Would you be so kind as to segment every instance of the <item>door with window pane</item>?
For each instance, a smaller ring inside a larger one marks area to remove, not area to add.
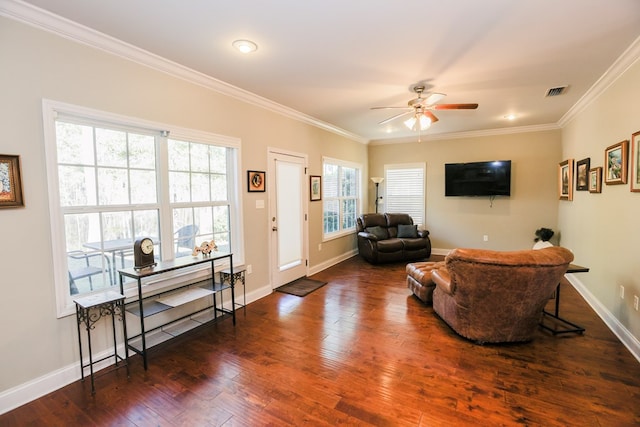
[[[272,177],[272,182],[270,186],[270,204],[269,221],[271,240],[271,265],[272,289],[278,287],[306,275],[307,271],[306,210],[306,176],[305,171],[306,159],[301,156],[271,152],[269,161],[270,165],[268,175]]]

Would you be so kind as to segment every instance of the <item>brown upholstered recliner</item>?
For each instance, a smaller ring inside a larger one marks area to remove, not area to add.
[[[478,249],[456,249],[449,253],[445,259],[445,267],[431,272],[432,278],[436,285],[433,294],[433,310],[459,335],[479,343],[516,342],[531,340],[540,320],[544,306],[552,295],[573,258],[573,254],[567,249],[560,247],[550,247],[539,250],[529,250],[510,252],[502,252]]]
[[[431,244],[428,230],[417,230],[410,215],[401,213],[371,213],[362,215],[357,218],[357,235],[359,254],[372,264],[387,262],[420,260],[428,258],[431,253]]]

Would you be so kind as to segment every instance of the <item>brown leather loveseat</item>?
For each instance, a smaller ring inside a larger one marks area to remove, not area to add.
[[[413,224],[413,220],[410,215],[401,213],[374,213],[372,214],[363,214],[357,218],[357,235],[359,254],[372,264],[400,261],[410,261],[428,258],[431,254],[431,244],[428,230],[417,230],[417,226]]]
[[[573,258],[573,254],[564,247],[549,247],[539,250],[530,250],[503,252],[479,249],[454,249],[445,257],[445,267],[431,271],[431,276],[436,286],[433,292],[433,309],[455,332],[464,337],[480,343],[517,342],[531,340],[540,322],[543,309],[559,283]]]

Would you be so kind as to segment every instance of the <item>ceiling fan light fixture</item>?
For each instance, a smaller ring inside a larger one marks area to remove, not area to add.
[[[425,130],[429,128],[431,125],[431,119],[425,115],[423,114],[421,114],[419,120],[420,128],[421,130]]]
[[[249,40],[244,40],[240,39],[242,40],[235,40],[232,44],[232,46],[242,53],[247,54],[256,51],[258,47],[255,43]]]
[[[411,117],[405,121],[404,122],[405,126],[411,130],[413,130],[417,120],[415,116],[413,116]]]

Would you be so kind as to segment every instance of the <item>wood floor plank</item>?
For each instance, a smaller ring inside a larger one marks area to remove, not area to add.
[[[0,426],[32,425],[229,426],[343,425],[348,426],[483,426],[487,425],[574,426],[640,426],[640,364],[565,279],[561,284],[561,315],[587,328],[586,333],[554,336],[541,328],[530,343],[480,346],[457,335],[426,305],[413,296],[406,287],[404,263],[374,266],[354,257],[312,277],[328,284],[303,298],[276,292],[239,310],[235,328],[229,318],[199,329],[154,348],[149,355],[149,371],[144,371],[140,356],[131,357],[131,378],[126,377],[125,369],[101,372],[96,381],[97,395],[91,396],[89,381],[75,383],[0,416]],[[550,300],[547,309],[553,309],[554,300]]]

